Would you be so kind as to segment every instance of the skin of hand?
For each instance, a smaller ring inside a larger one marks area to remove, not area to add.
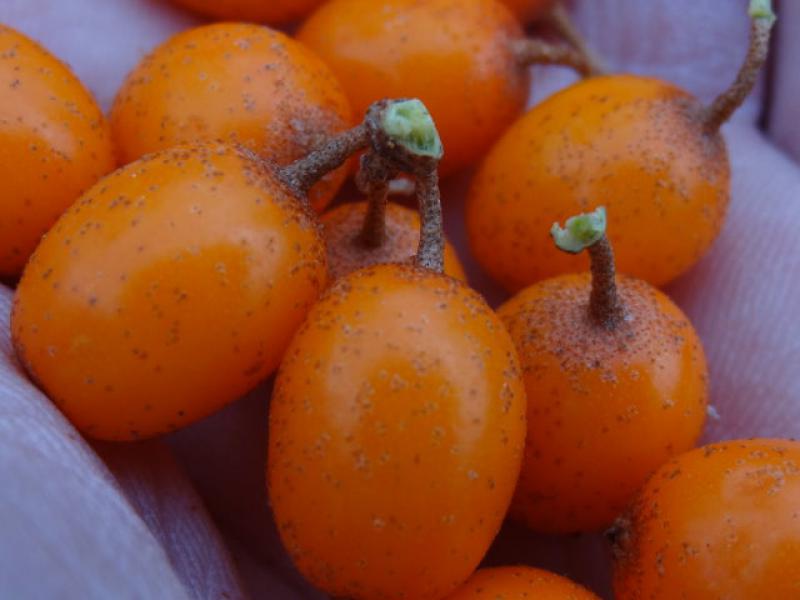
[[[218,414],[164,440],[124,445],[87,443],[25,377],[12,354],[7,325],[12,291],[0,289],[0,537],[0,590],[9,597],[112,598],[270,598],[277,600],[324,598],[297,575],[282,550],[268,511],[264,478],[269,382]],[[800,220],[800,128],[791,112],[800,89],[800,30],[800,4],[783,1],[770,81],[724,129],[731,157],[733,197],[725,230],[706,258],[667,290],[692,319],[704,341],[711,369],[712,401],[721,417],[708,423],[705,441],[754,436],[800,437],[800,380],[793,376],[800,359],[800,327],[796,309],[800,288],[800,238],[795,234]],[[731,81],[746,50],[745,0],[580,0],[569,4],[578,24],[614,71],[627,71],[670,79],[708,102]],[[158,0],[70,0],[68,8],[57,0],[3,0],[0,20],[35,38],[71,65],[107,110],[122,79],[144,53],[171,34],[201,21]],[[490,564],[530,563],[571,576],[608,596],[607,548],[598,534],[561,538],[535,535],[508,523],[486,560]],[[468,267],[471,283],[496,305],[505,296],[468,259],[462,215],[468,174],[446,182],[443,188],[448,232]],[[535,69],[535,101],[573,80],[567,70]],[[767,135],[754,125],[765,114]]]

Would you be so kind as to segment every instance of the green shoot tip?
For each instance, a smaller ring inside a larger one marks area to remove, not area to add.
[[[440,159],[444,153],[443,146],[434,122],[426,106],[419,99],[409,99],[390,103],[384,113],[383,120],[383,128],[386,134],[402,145],[415,155]]]
[[[766,19],[770,21],[775,21],[776,17],[772,7],[772,0],[750,0],[749,14],[752,19]]]
[[[554,223],[550,231],[552,237],[557,247],[565,252],[576,254],[593,245],[605,234],[607,221],[605,208],[601,206],[593,212],[571,217],[567,220],[564,229],[558,223]]]

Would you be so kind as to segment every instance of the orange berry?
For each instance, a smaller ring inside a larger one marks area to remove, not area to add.
[[[510,11],[497,0],[331,0],[320,7],[304,24],[297,37],[326,61],[342,83],[356,112],[363,111],[368,104],[383,97],[412,96],[421,98],[432,113],[447,151],[441,173],[447,174],[476,162],[523,109],[527,97],[529,78],[526,67],[519,62],[512,47],[514,41],[524,39],[521,27]]]
[[[756,598],[787,599],[800,598],[800,443],[793,441],[758,439],[722,442],[691,451],[666,464],[650,478],[627,513],[610,533],[615,555],[614,586],[616,597],[634,600],[710,599],[751,600]]]
[[[309,155],[283,168],[264,160],[246,148],[214,142],[180,146],[146,156],[102,179],[65,213],[31,258],[17,289],[11,321],[12,339],[21,364],[79,429],[93,437],[115,440],[136,439],[170,431],[215,411],[248,390],[274,370],[295,330],[327,281],[324,239],[307,202],[307,192],[326,173],[342,165],[354,152],[380,144],[392,148],[429,148],[414,135],[429,116],[417,100],[387,101],[372,106],[361,124],[332,138]]]
[[[587,204],[600,198],[615,215],[615,228],[611,235],[621,271],[658,285],[665,284],[688,269],[705,253],[721,229],[729,199],[730,177],[728,155],[719,127],[748,93],[765,58],[772,19],[755,16],[751,50],[735,84],[708,108],[683,90],[659,80],[628,75],[594,77],[566,89],[531,110],[508,130],[483,162],[470,190],[466,217],[470,246],[481,265],[509,290],[516,291],[536,281],[581,267],[555,250],[544,235],[546,224],[587,209]]]
[[[247,151],[219,144],[172,148],[134,162],[103,179],[67,211],[35,252],[17,288],[11,325],[15,349],[31,376],[79,429],[94,438],[128,441],[170,431],[203,417],[242,395],[274,370],[290,338],[326,283],[324,242],[315,220],[268,168]]]
[[[366,244],[360,238],[368,205],[366,201],[338,205],[321,216],[327,248],[328,267],[332,281],[363,267],[395,262],[400,263],[408,261],[416,253],[419,242],[419,234],[420,220],[417,211],[392,202],[386,203],[385,224],[385,240],[377,247]],[[466,282],[464,270],[452,245],[446,240],[444,254],[444,273]]]
[[[38,44],[11,28],[0,25],[0,133],[0,188],[2,195],[0,206],[0,276],[11,277],[18,275],[42,236],[64,210],[98,179],[114,168],[113,150],[106,121],[91,95],[66,66]]]
[[[522,471],[511,514],[535,530],[551,532],[592,531],[609,525],[651,473],[672,456],[694,446],[706,419],[707,373],[702,345],[688,319],[665,295],[643,281],[622,277],[615,280],[609,257],[597,256],[608,245],[603,235],[591,247],[594,276],[574,273],[543,281],[525,289],[497,310],[515,342],[523,372],[528,401],[528,435]],[[567,222],[570,229],[586,224],[595,234],[604,228],[586,219],[595,219],[600,212]]]
[[[412,266],[382,265],[363,269],[337,280],[315,307],[295,337],[280,368],[270,408],[269,491],[279,532],[297,567],[310,581],[331,595],[357,599],[437,599],[454,590],[478,565],[503,521],[516,482],[524,439],[524,396],[513,346],[499,320],[478,294],[456,280]]]
[[[509,567],[487,568],[479,570],[461,587],[453,594],[446,600],[599,600],[598,597],[581,586],[561,576],[537,568],[518,566],[520,567]]]
[[[180,0],[173,0],[175,3],[202,14],[215,18],[227,20],[263,22],[273,24],[287,23],[302,18],[325,1],[323,0]]]
[[[455,590],[478,565],[502,523],[517,479],[526,430],[524,393],[513,344],[496,315],[478,294],[456,279],[442,275],[444,246],[436,174],[441,145],[425,144],[429,151],[405,148],[416,155],[410,170],[415,175],[421,215],[420,242],[414,265],[389,264],[363,268],[337,280],[310,313],[290,345],[277,377],[270,407],[268,477],[271,504],[282,540],[299,570],[329,595],[357,600],[439,599]],[[428,113],[418,115],[419,133],[436,134]]]
[[[111,114],[114,139],[123,160],[129,162],[147,153],[187,142],[218,139],[242,144],[282,166],[305,155],[329,137],[346,129],[351,124],[351,113],[346,96],[330,70],[307,48],[280,32],[261,26],[236,23],[222,23],[192,29],[178,34],[156,49],[131,72],[117,96]],[[347,175],[347,167],[341,167],[327,175],[311,192],[310,199],[319,211],[330,202]]]

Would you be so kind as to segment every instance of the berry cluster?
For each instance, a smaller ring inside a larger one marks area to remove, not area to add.
[[[769,0],[750,0],[750,49],[735,82],[709,106],[667,81],[608,72],[575,30],[558,1],[510,0],[175,0],[192,10],[226,20],[182,32],[151,52],[127,77],[107,118],[64,64],[27,37],[0,24],[0,187],[0,274],[18,281],[10,325],[16,354],[30,377],[86,437],[131,442],[171,432],[212,414],[276,373],[271,401],[266,476],[272,511],[286,551],[309,581],[333,597],[357,600],[505,598],[594,598],[594,594],[559,576],[529,567],[478,568],[506,516],[535,531],[557,534],[607,530],[615,558],[614,585],[618,599],[800,598],[800,443],[773,439],[728,442],[696,448],[708,412],[708,375],[703,347],[688,317],[658,288],[687,270],[704,254],[720,231],[728,206],[731,168],[720,128],[748,95],[765,60],[775,18]],[[476,166],[465,213],[470,249],[489,275],[514,295],[495,311],[469,285],[456,253],[443,234],[439,178]],[[584,78],[524,113],[534,63],[572,65]],[[326,209],[355,171],[355,185],[366,199]],[[527,36],[521,20],[541,20],[558,41]],[[396,191],[415,196],[417,211],[388,200]],[[294,36],[255,22],[274,25],[301,20]]]

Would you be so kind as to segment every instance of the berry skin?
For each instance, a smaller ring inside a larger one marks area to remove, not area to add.
[[[278,373],[270,409],[268,487],[278,530],[297,567],[310,581],[334,597],[431,600],[444,597],[466,580],[482,558],[502,523],[517,479],[525,431],[525,400],[513,346],[500,321],[478,294],[456,280],[410,265],[382,265],[363,269],[337,280],[313,309],[292,342]]]
[[[208,415],[255,386],[275,369],[289,340],[326,283],[325,245],[314,216],[275,177],[273,170],[246,150],[217,143],[165,150],[128,165],[97,183],[64,214],[35,252],[17,288],[11,322],[15,350],[29,374],[82,432],[97,439],[134,440],[170,431]]]
[[[721,135],[698,135],[700,104],[684,91],[658,80],[628,75],[590,78],[557,94],[531,110],[508,130],[484,161],[470,189],[466,217],[471,250],[486,271],[511,292],[542,279],[588,267],[588,259],[575,260],[555,250],[546,233],[549,224],[584,210],[600,198],[614,216],[614,228],[610,234],[620,271],[661,286],[695,263],[719,233],[728,206],[730,173],[727,153]]]
[[[611,523],[652,470],[676,453],[693,447],[703,428],[706,406],[706,367],[700,342],[686,318],[665,295],[641,281],[622,277],[618,281],[620,294],[631,313],[631,321],[612,334],[591,325],[585,314],[591,279],[586,275],[566,275],[531,286],[497,310],[516,343],[527,391],[530,416],[525,461],[512,513],[535,530],[557,532],[597,530]]]
[[[383,97],[418,96],[428,107],[435,120],[447,152],[440,171],[445,175],[477,162],[501,133],[522,112],[528,93],[529,76],[526,67],[519,62],[513,51],[513,42],[524,38],[521,26],[505,6],[496,0],[330,0],[308,18],[298,33],[298,38],[325,60],[342,83],[357,115],[372,101]]]
[[[177,4],[204,15],[224,20],[262,22],[272,24],[281,24],[297,20],[305,16],[321,4],[324,0],[181,0],[172,0]]]
[[[527,113],[510,128],[485,159],[470,190],[466,216],[469,240],[473,253],[490,275],[512,292],[537,281],[575,269],[575,265],[550,245],[544,233],[546,224],[587,209],[587,203],[602,200],[614,214],[616,227],[611,237],[621,271],[660,286],[682,274],[702,257],[719,233],[729,204],[730,172],[727,150],[719,128],[748,96],[767,57],[771,30],[775,20],[768,0],[750,0],[751,36],[749,51],[734,83],[709,106],[677,87],[656,79],[625,75],[589,78],[560,92]]]
[[[130,73],[118,94],[111,112],[114,140],[122,159],[127,163],[147,153],[198,140],[222,140],[241,144],[283,166],[305,155],[329,137],[348,128],[352,119],[348,100],[332,73],[310,50],[284,34],[261,26],[237,23],[219,23],[189,30],[178,34],[156,49]],[[310,198],[315,208],[321,210],[330,202],[348,174],[344,166],[329,174],[311,190]]]
[[[13,29],[0,24],[0,115],[0,191],[2,195],[0,206],[0,277],[15,277],[19,275],[41,237],[65,209],[102,176],[114,168],[114,155],[107,123],[92,96],[66,66],[41,46]]]
[[[392,202],[387,203],[385,217],[386,239],[379,247],[370,247],[359,240],[367,208],[367,201],[342,204],[325,213],[321,216],[327,248],[328,266],[331,279],[334,280],[363,267],[394,262],[406,262],[416,253],[419,242],[420,219],[416,211]],[[445,273],[466,282],[466,275],[455,251],[450,242],[445,242],[444,265]]]
[[[446,600],[599,600],[598,597],[581,586],[561,576],[537,568],[521,567],[504,567],[480,569],[457,591]]]
[[[793,441],[756,439],[744,441],[724,441],[688,452],[661,467],[644,486],[626,514],[609,534],[613,540],[615,560],[614,581],[615,597],[630,600],[716,599],[747,600],[758,598],[791,599],[800,597],[800,443]]]
[[[546,280],[525,289],[497,310],[516,345],[526,388],[529,420],[525,456],[511,514],[534,530],[563,533],[598,530],[607,526],[618,516],[647,477],[669,458],[694,446],[705,422],[707,398],[707,368],[702,345],[688,319],[664,294],[643,281],[602,272],[604,260],[593,253],[593,274],[572,274]],[[597,252],[605,237],[593,243]]]

